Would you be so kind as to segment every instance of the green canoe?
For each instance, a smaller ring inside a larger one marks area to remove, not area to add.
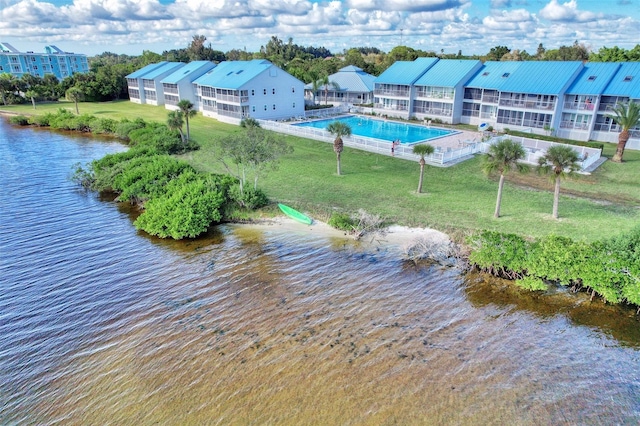
[[[312,224],[312,219],[300,212],[286,205],[279,203],[278,206],[282,211],[285,214],[289,217],[300,222],[308,225]]]

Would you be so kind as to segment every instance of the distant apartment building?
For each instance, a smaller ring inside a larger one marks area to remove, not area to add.
[[[36,53],[32,51],[24,52],[20,52],[7,42],[0,42],[0,74],[4,73],[8,73],[18,78],[25,74],[42,77],[46,75],[53,75],[61,80],[76,73],[85,73],[89,72],[89,67],[86,55],[66,52],[53,45],[45,46],[45,53]]]

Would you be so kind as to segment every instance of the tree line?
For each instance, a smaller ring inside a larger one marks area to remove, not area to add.
[[[323,47],[303,46],[296,44],[291,37],[286,42],[274,35],[257,52],[251,52],[234,48],[225,52],[213,48],[204,35],[194,35],[186,48],[168,50],[158,53],[143,50],[142,55],[134,56],[106,52],[89,58],[90,71],[84,74],[76,73],[60,81],[53,74],[42,77],[25,74],[19,79],[8,73],[0,73],[0,95],[4,105],[31,101],[35,109],[36,101],[55,101],[66,96],[69,100],[106,101],[128,98],[126,75],[131,73],[149,64],[161,61],[187,62],[205,60],[216,62],[239,60],[266,59],[278,66],[305,83],[317,82],[346,66],[353,65],[374,76],[379,75],[397,61],[412,61],[420,57],[438,57],[444,59],[475,59],[485,61],[572,61],[576,60],[601,62],[640,61],[640,43],[631,49],[602,47],[595,53],[577,40],[571,45],[548,50],[540,43],[535,53],[499,45],[491,48],[485,55],[464,55],[461,50],[454,54],[433,50],[421,50],[406,46],[397,46],[386,53],[375,47],[353,47],[336,54]],[[76,89],[69,94],[71,87]]]

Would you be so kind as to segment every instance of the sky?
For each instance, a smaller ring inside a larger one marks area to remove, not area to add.
[[[640,0],[342,0],[338,1],[294,0],[0,0],[0,41],[9,43],[21,51],[44,52],[44,46],[53,44],[65,51],[86,54],[90,56],[106,52],[139,56],[145,50],[158,53],[187,47],[195,35],[204,35],[213,49],[225,52],[234,49],[256,52],[274,36],[286,43],[291,37],[296,45],[325,47],[335,54],[352,47],[376,47],[387,52],[399,44],[422,50],[448,53],[485,54],[494,46],[505,46],[534,54],[540,42],[549,50],[572,44],[577,40],[595,52],[603,46],[630,49],[640,43]]]

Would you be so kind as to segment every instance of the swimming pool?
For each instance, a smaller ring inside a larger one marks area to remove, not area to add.
[[[430,140],[457,133],[456,131],[420,126],[404,123],[374,119],[368,117],[354,116],[343,117],[313,121],[295,124],[295,126],[325,129],[329,123],[336,121],[342,122],[350,126],[353,135],[367,137],[384,140],[391,142],[396,140],[400,140],[401,144],[410,144]]]

